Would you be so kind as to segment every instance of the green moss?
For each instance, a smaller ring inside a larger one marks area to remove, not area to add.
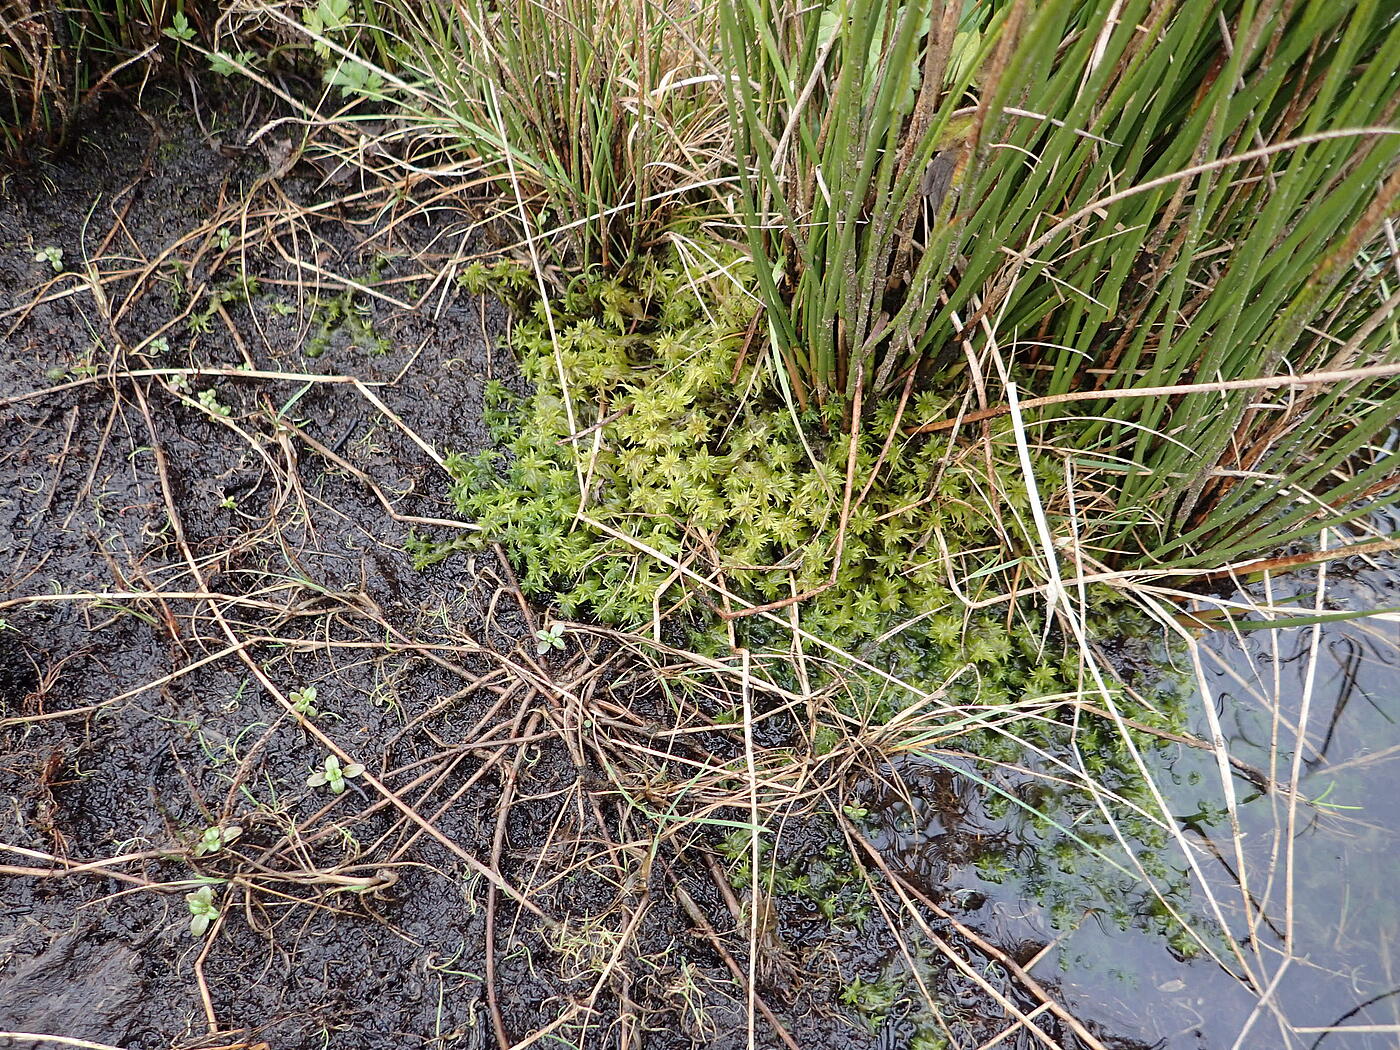
[[[842,650],[877,658],[891,673],[932,686],[971,664],[977,671],[953,684],[954,699],[1014,699],[1064,690],[1063,678],[1035,652],[1043,625],[1033,613],[969,615],[949,580],[950,570],[971,599],[1008,588],[1023,558],[1011,549],[1031,511],[1008,429],[992,428],[993,492],[984,444],[949,447],[946,438],[907,435],[910,424],[943,418],[948,400],[923,390],[900,413],[895,402],[874,406],[855,440],[855,474],[847,529],[839,536],[852,437],[842,432],[841,410],[801,413],[783,398],[783,378],[756,329],[747,260],[731,253],[709,275],[689,272],[665,252],[639,263],[628,283],[591,273],[575,279],[551,304],[554,340],[541,303],[520,299],[534,289],[527,271],[509,264],[475,264],[461,278],[470,291],[492,286],[522,307],[511,339],[533,393],[522,397],[493,382],[486,391],[486,422],[507,453],[450,458],[457,507],[513,556],[526,594],[552,599],[564,616],[586,616],[623,628],[644,628],[658,613],[683,629],[694,646],[716,652],[722,644],[714,609],[726,602],[718,587],[749,604],[765,604],[816,591],[800,605],[801,627]],[[742,643],[756,650],[791,646],[788,628],[751,615],[736,622]],[[888,719],[901,703],[882,694],[869,714]],[[682,573],[642,549],[647,547],[686,567]],[[1046,460],[1035,466],[1049,480],[1056,465]]]
[[[302,349],[306,357],[319,357],[337,343],[339,337],[348,347],[362,349],[374,356],[383,356],[391,349],[389,340],[375,331],[372,321],[372,306],[357,297],[353,289],[347,288],[338,294],[330,297],[315,296],[311,302],[311,312],[314,328]],[[382,262],[377,262],[366,282],[372,284],[378,277]]]
[[[992,421],[990,439],[961,447],[945,438],[909,435],[910,424],[945,419],[951,408],[933,375],[900,413],[895,403],[874,405],[855,438],[855,478],[844,540],[838,540],[851,444],[841,408],[818,415],[789,405],[770,350],[755,332],[748,263],[732,254],[710,275],[688,272],[664,252],[639,264],[628,283],[590,273],[576,279],[551,303],[553,334],[528,272],[511,264],[473,265],[461,281],[471,291],[493,288],[518,307],[512,342],[531,392],[522,396],[493,381],[485,391],[485,421],[501,449],[447,458],[457,508],[511,555],[525,593],[551,602],[564,617],[591,618],[626,629],[648,628],[657,614],[699,651],[724,656],[730,645],[715,610],[725,600],[707,581],[743,601],[758,605],[813,591],[797,608],[803,630],[923,688],[943,687],[950,703],[986,709],[1075,693],[1081,664],[1033,601],[970,609],[970,603],[1024,586],[1033,576],[1030,500],[1008,423]],[[1012,837],[1041,843],[1033,863],[991,846],[976,863],[984,879],[1013,879],[1058,922],[1072,924],[1107,900],[1114,920],[1175,932],[1174,920],[1152,910],[1150,893],[1119,867],[1102,863],[1119,850],[1095,806],[1077,788],[1065,785],[1019,802],[989,793],[986,813],[1023,825]],[[1112,806],[1119,828],[1141,846],[1144,865],[1170,901],[1187,897],[1183,877],[1163,864],[1167,833],[1132,808],[1156,811],[1150,793],[1111,720],[1082,717],[1018,719],[1012,736],[986,731],[962,736],[990,783],[998,780],[996,763],[1024,763],[1026,742],[1082,764],[1103,788],[1125,800]],[[801,899],[828,918],[864,915],[863,889],[834,875],[838,867],[811,856],[787,865],[763,864],[767,890]],[[842,715],[864,722],[886,723],[908,703],[909,694],[871,676],[849,675],[841,691]],[[1088,587],[1091,630],[1122,645],[1149,633],[1144,618],[1108,587]],[[786,625],[752,615],[732,622],[740,644],[756,652],[790,652],[794,637]],[[1180,698],[1153,687],[1151,705],[1117,697],[1122,712],[1152,727],[1181,728]],[[750,881],[747,833],[724,846],[737,884]],[[1042,454],[1031,462],[1043,494],[1063,483],[1061,465]],[[849,727],[839,723],[812,726],[817,754],[837,748]],[[447,548],[418,540],[419,561],[436,560]],[[1141,752],[1159,742],[1134,730]]]

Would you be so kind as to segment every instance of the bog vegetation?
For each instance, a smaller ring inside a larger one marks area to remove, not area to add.
[[[1079,849],[1178,835],[1151,780],[1148,730],[1181,727],[1173,704],[1123,688],[1097,649],[1103,640],[1182,629],[1177,604],[1191,582],[1397,539],[1368,535],[1365,515],[1399,495],[1394,425],[1400,414],[1400,271],[1393,222],[1400,205],[1400,16],[1378,0],[906,0],[723,0],[697,5],[663,0],[323,0],[222,14],[158,3],[114,19],[106,7],[42,16],[20,4],[4,31],[30,43],[5,53],[12,145],[62,121],[129,56],[149,45],[257,77],[275,63],[314,63],[339,121],[374,138],[373,163],[461,188],[490,187],[506,261],[467,267],[462,285],[503,295],[517,311],[512,339],[529,391],[488,391],[497,452],[449,459],[458,508],[513,557],[523,590],[564,619],[608,623],[721,663],[751,656],[775,689],[830,693],[803,745],[819,757],[853,741],[888,755],[969,732],[984,759],[1009,762],[1028,747],[1086,786],[1107,831],[1060,830]],[[455,545],[427,535],[413,541],[423,562],[451,555]],[[1099,706],[1094,728],[1062,715],[1067,697]],[[1131,859],[1123,870],[1149,886],[1160,872]],[[1155,890],[1161,916],[1177,917],[1175,891]]]
[[[822,6],[727,2],[693,8],[655,4],[384,4],[305,20],[332,72],[401,115],[397,135],[419,160],[449,155],[463,172],[497,184],[522,237],[517,254],[539,274],[495,275],[523,295],[515,342],[535,390],[498,421],[511,450],[499,463],[459,463],[459,503],[517,555],[527,590],[557,596],[562,611],[637,629],[677,615],[760,647],[868,649],[929,687],[965,661],[994,668],[1067,609],[1144,599],[1144,586],[1311,547],[1396,494],[1388,433],[1400,409],[1390,224],[1400,191],[1394,123],[1400,26],[1383,5],[1168,2],[908,3],[853,0]],[[992,703],[1021,682],[981,682]]]
[[[527,356],[546,344],[566,425],[575,436],[651,389],[614,432],[654,453],[744,455],[770,442],[723,417],[783,405],[792,420],[768,451],[781,489],[814,478],[826,507],[813,518],[810,500],[786,514],[750,509],[753,491],[663,501],[641,485],[635,538],[704,502],[691,533],[711,533],[735,514],[786,540],[728,536],[696,564],[779,564],[800,546],[799,593],[865,557],[848,539],[852,515],[880,504],[897,535],[924,512],[995,522],[1002,537],[989,543],[976,524],[950,548],[950,580],[1014,577],[1017,586],[1048,583],[1053,567],[1195,570],[1269,554],[1360,516],[1362,496],[1386,495],[1391,463],[1376,451],[1400,405],[1394,371],[1396,276],[1388,233],[1400,192],[1396,116],[1400,26],[1385,4],[1074,0],[1047,3],[838,0],[824,7],[736,1],[706,5],[336,0],[284,9],[156,2],[52,8],[15,1],[6,6],[6,133],[12,148],[40,131],[61,139],[77,111],[142,57],[202,54],[224,73],[314,59],[350,121],[393,112],[379,155],[417,164],[448,157],[461,180],[492,181],[523,239],[520,257],[548,276],[525,286],[540,324]],[[590,484],[575,515],[624,497],[626,472]],[[581,465],[620,452],[599,430],[570,444]],[[928,567],[919,545],[871,583]],[[961,501],[959,481],[981,447],[979,491]],[[725,366],[735,399],[702,404]],[[943,463],[911,487],[905,458]],[[896,490],[918,505],[896,515]],[[1044,512],[1033,523],[1022,491]]]

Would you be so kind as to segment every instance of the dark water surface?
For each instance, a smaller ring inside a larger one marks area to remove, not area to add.
[[[1206,636],[1200,641],[1200,678],[1188,700],[1193,734],[1210,739],[1206,703],[1212,704],[1232,756],[1257,772],[1229,776],[1240,827],[1235,835],[1217,760],[1208,751],[1172,744],[1145,756],[1181,834],[1161,850],[1143,848],[1139,856],[1165,861],[1157,883],[1183,888],[1176,900],[1212,951],[1187,960],[1139,880],[1128,880],[1098,862],[1046,879],[1056,835],[1030,831],[1017,815],[992,817],[965,776],[941,763],[913,761],[899,771],[917,804],[883,808],[876,838],[900,860],[907,874],[990,940],[1007,948],[1079,1016],[1118,1038],[1105,1043],[1177,1050],[1261,1050],[1272,1047],[1359,1050],[1400,1046],[1400,617],[1392,615],[1319,625]],[[1335,564],[1325,573],[1324,609],[1371,609],[1400,606],[1400,561],[1375,565]],[[1251,594],[1283,607],[1312,609],[1319,580],[1316,571]],[[979,866],[970,859],[989,845],[1000,860]],[[1279,786],[1267,793],[1258,790],[1259,772]],[[1183,841],[1195,856],[1195,873],[1184,858]],[[1190,655],[1176,655],[1177,666],[1190,667]]]

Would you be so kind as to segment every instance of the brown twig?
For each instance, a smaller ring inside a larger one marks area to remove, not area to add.
[[[1344,558],[1380,554],[1400,549],[1400,539],[1382,539],[1353,544],[1337,548],[1255,560],[1234,564],[1220,570],[1206,574],[1198,578],[1201,582],[1210,582],[1267,572],[1285,572],[1296,568],[1309,566]]]
[[[485,934],[485,982],[493,1029],[499,1046],[504,1048],[513,1046],[513,1041],[507,1034],[498,997],[495,951],[497,891],[494,884],[489,884],[487,891]],[[509,815],[514,799],[515,787],[525,752],[521,747],[516,753],[513,762],[503,769],[501,791],[497,809],[497,820],[492,842],[491,866],[499,871]],[[523,732],[525,736],[531,735],[539,723],[540,713],[532,712]],[[525,708],[522,704],[513,723],[514,735],[520,735],[519,728]]]
[[[728,950],[717,932],[694,900],[684,888],[677,877],[663,864],[672,884],[674,893],[683,910],[723,960],[740,987],[747,988],[747,978],[743,968]],[[769,1024],[782,1042],[791,1050],[802,1050],[762,997],[756,995],[754,1001],[756,1008]]]
[[[851,841],[855,842],[899,891],[926,907],[940,918],[947,922],[964,938],[985,954],[999,963],[1065,1024],[1092,1050],[1106,1050],[1102,1043],[1067,1009],[1051,996],[1048,991],[1011,957],[990,943],[938,905],[914,886],[891,869],[877,849],[847,820],[838,814],[837,818]]]

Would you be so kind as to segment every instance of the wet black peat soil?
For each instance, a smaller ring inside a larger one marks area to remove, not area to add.
[[[260,96],[206,83],[198,102],[151,90],[141,106],[107,110],[69,157],[5,181],[0,196],[0,968],[0,1028],[147,1050],[171,1047],[487,1047],[518,1044],[644,1048],[747,1045],[747,917],[722,876],[724,828],[699,827],[651,857],[650,827],[599,760],[598,726],[640,745],[618,756],[660,752],[673,713],[614,643],[574,631],[565,650],[537,655],[538,614],[519,599],[505,557],[488,546],[418,570],[404,548],[412,533],[461,538],[438,455],[483,447],[482,388],[491,377],[517,385],[500,307],[458,291],[452,273],[472,254],[472,202],[448,195],[427,209],[345,165],[299,156]],[[902,998],[859,1012],[862,990],[902,964],[882,919],[831,923],[790,893],[766,923],[756,1045],[921,1047]],[[1037,1000],[927,911],[982,972],[936,979],[958,1045],[977,1045],[1008,1025],[986,982],[1029,1011]],[[333,752],[366,768],[340,794],[307,782]],[[783,841],[791,857],[817,854],[840,836],[796,820]],[[210,929],[196,937],[188,895],[208,886]],[[1067,1046],[1080,1045],[1049,1013],[1039,1023]],[[734,743],[718,732],[691,745],[721,751]],[[1021,1027],[1002,1046],[1036,1045]]]

